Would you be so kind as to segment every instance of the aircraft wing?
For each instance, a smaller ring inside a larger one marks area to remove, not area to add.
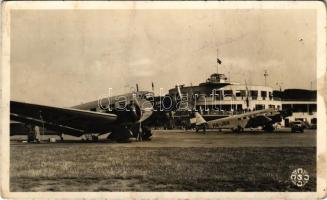
[[[42,126],[51,130],[76,136],[80,136],[85,133],[104,133],[109,132],[110,128],[118,121],[117,118],[117,114],[96,112],[84,110],[69,108],[64,108],[48,106],[11,101],[10,104],[10,116],[11,120]]]
[[[247,123],[246,127],[256,127],[264,125],[270,123],[268,122],[272,122],[272,119],[268,117],[263,115],[260,115],[253,118],[250,118],[248,122]]]

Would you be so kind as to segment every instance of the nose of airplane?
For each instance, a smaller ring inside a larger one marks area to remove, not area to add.
[[[133,119],[133,121],[137,121],[141,119],[142,115],[141,109],[139,104],[137,103],[139,102],[133,101],[130,105],[130,111],[132,115]]]
[[[140,120],[142,116],[142,112],[140,106],[139,105],[135,105],[135,109],[134,113],[135,111],[136,121]]]

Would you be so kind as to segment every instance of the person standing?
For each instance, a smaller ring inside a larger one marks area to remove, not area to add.
[[[35,135],[33,130],[32,125],[28,124],[26,125],[27,133],[27,140],[30,144],[30,142],[34,142],[35,140]]]
[[[40,136],[41,137],[40,133],[40,129],[39,126],[34,126],[35,141],[38,143],[40,143],[40,138],[41,140]]]

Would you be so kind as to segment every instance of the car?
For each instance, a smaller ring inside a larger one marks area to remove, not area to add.
[[[302,121],[295,121],[290,123],[292,124],[290,125],[292,133],[293,132],[304,132],[305,125],[304,124]]]

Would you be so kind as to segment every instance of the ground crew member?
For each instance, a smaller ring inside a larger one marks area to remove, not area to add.
[[[27,141],[30,142],[34,142],[35,138],[35,135],[31,125],[29,124],[27,124],[26,127],[28,130],[27,137]]]
[[[40,143],[40,138],[41,140],[40,136],[41,138],[40,134],[40,130],[38,126],[34,126],[35,140],[37,143]]]

